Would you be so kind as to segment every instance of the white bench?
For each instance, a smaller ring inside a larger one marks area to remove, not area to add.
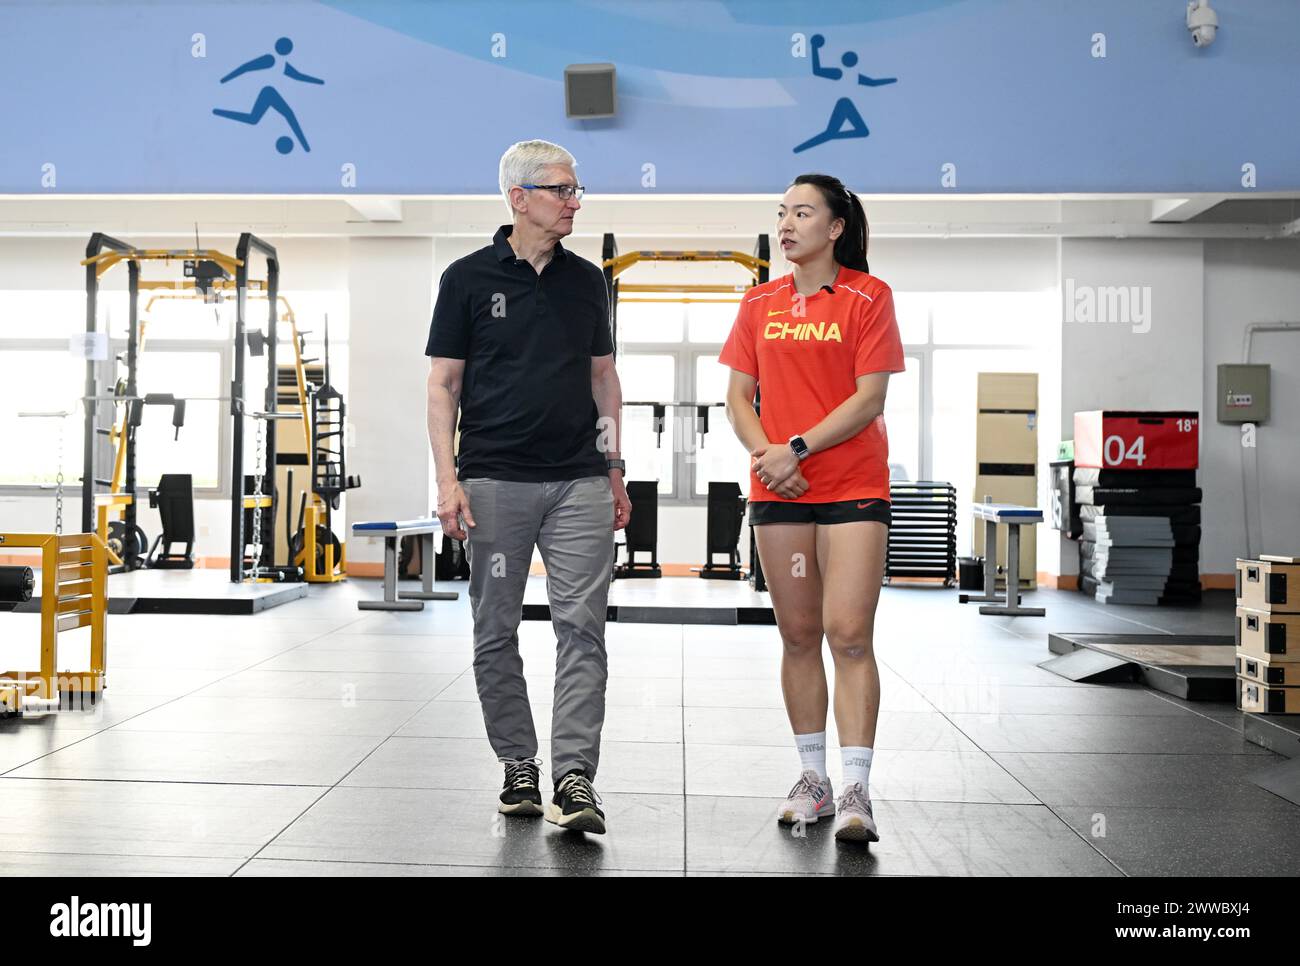
[[[1021,607],[1019,588],[1021,525],[1031,526],[1044,521],[1042,512],[1034,507],[987,502],[973,504],[974,517],[985,522],[984,594],[980,596],[959,594],[959,602],[997,602],[1003,600],[996,595],[997,524],[1008,524],[1008,545],[1005,601],[999,605],[989,604],[979,607],[979,613],[985,615],[1022,616],[1045,616],[1045,608]]]
[[[425,600],[456,600],[460,595],[456,592],[439,592],[433,590],[433,578],[436,552],[441,549],[442,533],[440,521],[436,518],[400,521],[372,521],[355,523],[352,527],[352,537],[385,538],[384,567],[384,597],[381,601],[358,600],[358,608],[362,610],[417,611],[423,610]],[[421,559],[423,575],[423,590],[398,593],[398,577],[399,543],[402,536],[420,536],[422,543]]]

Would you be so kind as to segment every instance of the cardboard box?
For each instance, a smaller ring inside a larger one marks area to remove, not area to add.
[[[1198,465],[1199,435],[1198,413],[1191,411],[1162,412],[1124,411],[1090,411],[1074,413],[1075,466],[1080,467],[1135,469],[1196,469]]]
[[[977,377],[977,409],[984,411],[1038,411],[1038,375],[1034,373],[979,373]]]
[[[1236,600],[1238,607],[1275,614],[1300,613],[1300,562],[1293,558],[1270,558],[1266,556],[1256,560],[1238,558],[1236,569]]]
[[[1243,677],[1238,677],[1237,708],[1246,713],[1293,714],[1300,713],[1300,687],[1271,687]]]
[[[1300,662],[1300,615],[1277,614],[1238,606],[1236,612],[1236,643],[1240,652],[1273,662]]]
[[[981,504],[987,494],[996,503],[1006,503],[1027,506],[1037,506],[1037,479],[1032,476],[989,476],[979,475],[972,501]],[[1020,561],[1020,576],[1022,585],[1036,586],[1036,560],[1037,526],[1021,526]],[[974,555],[985,556],[985,521],[972,519]],[[998,566],[1005,568],[1007,560],[1007,548],[1008,526],[998,525],[997,549],[996,560]]]
[[[977,414],[976,433],[976,449],[977,463],[1016,464],[1034,465],[1037,461],[1037,417],[1035,413],[991,413],[981,412]]]
[[[1037,486],[1037,479],[1035,475],[977,475],[972,501],[976,503],[983,503],[986,496],[990,496],[995,503],[1006,503],[1034,507],[1038,505]]]
[[[1285,663],[1268,661],[1239,650],[1236,657],[1236,672],[1238,676],[1272,687],[1300,687],[1300,662]]]

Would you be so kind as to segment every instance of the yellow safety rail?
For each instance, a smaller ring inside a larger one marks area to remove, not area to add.
[[[720,304],[739,303],[741,298],[692,298],[687,296],[676,298],[628,298],[620,297],[619,303],[673,304],[677,303],[694,304]],[[681,289],[674,289],[675,292]]]
[[[31,705],[31,710],[49,710],[40,706],[57,705],[65,695],[75,694],[97,698],[106,686],[107,545],[97,534],[44,534],[0,533],[0,547],[38,549],[41,553],[41,635],[40,668],[36,671],[0,671],[0,713],[18,714]],[[59,671],[58,666],[58,638],[61,633],[87,627],[91,628],[90,669],[85,671]]]
[[[757,278],[760,268],[770,267],[770,263],[753,255],[736,251],[708,250],[670,251],[650,250],[641,250],[628,252],[606,260],[602,263],[602,267],[612,269],[612,274],[616,277],[628,268],[642,261],[660,262],[669,261],[696,262],[729,262],[741,265]]]
[[[234,272],[242,263],[239,259],[216,250],[196,249],[134,249],[123,251],[114,249],[103,251],[80,262],[83,266],[94,265],[97,277],[101,277],[114,266],[125,261],[136,261],[207,260],[215,262],[227,271]]]
[[[603,261],[602,267],[609,269],[614,278],[638,263],[649,262],[734,263],[744,268],[752,275],[752,281],[742,284],[708,283],[630,283],[622,280],[618,284],[619,302],[650,303],[677,303],[738,302],[739,298],[695,298],[696,295],[740,295],[757,283],[762,269],[770,267],[769,261],[738,251],[712,250],[667,251],[662,250],[640,250],[625,253]],[[625,296],[632,294],[673,294],[677,298],[629,298]]]

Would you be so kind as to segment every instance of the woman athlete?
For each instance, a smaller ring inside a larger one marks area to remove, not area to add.
[[[781,824],[810,823],[834,814],[834,837],[841,841],[879,841],[868,790],[880,699],[880,682],[873,651],[873,623],[882,580],[890,521],[888,446],[883,416],[889,373],[903,371],[904,361],[890,287],[867,271],[868,226],[860,200],[837,179],[817,173],[796,177],[778,208],[777,235],[793,273],[749,289],[719,360],[731,368],[726,410],[737,436],[751,454],[750,518],[783,644],[781,683],[802,772],[777,815]],[[835,669],[834,714],[841,748],[843,782],[837,803],[826,766],[826,724],[829,696],[822,656],[823,635],[829,644]],[[758,388],[761,417],[752,406]]]

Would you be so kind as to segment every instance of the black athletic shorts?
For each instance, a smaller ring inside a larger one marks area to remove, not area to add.
[[[888,527],[891,523],[891,506],[889,501],[882,499],[871,499],[863,501],[852,500],[823,503],[809,503],[778,501],[750,501],[749,506],[749,522],[751,526],[773,523],[814,523],[823,525],[863,521],[882,522]]]

